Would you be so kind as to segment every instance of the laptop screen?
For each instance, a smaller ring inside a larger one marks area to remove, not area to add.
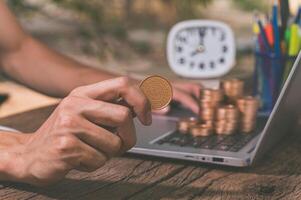
[[[297,117],[299,110],[301,99],[301,94],[300,90],[301,84],[301,71],[300,64],[301,54],[300,51],[297,57],[286,81],[280,93],[276,103],[266,124],[264,129],[252,154],[252,161],[256,160],[275,144],[283,137],[293,131],[289,129],[294,127]]]

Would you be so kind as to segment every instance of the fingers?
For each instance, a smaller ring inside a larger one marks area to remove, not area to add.
[[[121,98],[126,101],[129,106],[133,107],[133,109],[140,121],[145,125],[151,125],[151,107],[149,102],[143,93],[137,88],[130,86],[129,79],[124,77],[119,77],[121,78],[112,79],[93,84],[85,86],[80,87],[74,90],[71,94],[72,95],[86,97],[93,99],[101,100],[106,101],[113,101]]]
[[[92,147],[104,153],[107,157],[111,157],[115,156],[119,153],[120,153],[122,142],[120,138],[120,137],[105,129],[92,123],[86,119],[82,118],[80,126],[81,128],[77,131],[75,133],[76,136],[82,141]]]
[[[182,103],[183,105],[184,106],[190,109],[195,113],[197,114],[199,112],[199,108],[197,103],[190,94],[187,93],[179,90],[175,90],[174,93],[173,99]]]
[[[131,114],[130,110],[125,110],[125,112],[121,114],[124,116],[122,117],[123,121],[123,123],[117,128],[116,133],[120,137],[122,141],[121,152],[119,153],[123,153],[132,148],[136,143],[136,132],[134,124],[132,117],[132,112]]]
[[[141,91],[134,87],[126,87],[122,89],[120,89],[120,95],[134,110],[137,115],[138,119],[145,125],[150,125],[152,121],[151,108],[150,104],[146,97],[145,96]]]
[[[202,87],[201,85],[193,83],[173,83],[174,87],[190,94],[196,96],[194,97],[199,97],[200,95],[200,91]]]
[[[174,88],[174,94],[173,99],[180,102],[181,103],[186,107],[193,111],[194,113],[198,113],[199,111],[199,107],[197,103],[192,96],[192,95],[198,98],[200,95],[201,85],[196,84],[192,83],[182,83],[178,82],[180,83],[173,83]]]
[[[96,101],[94,100],[94,103],[99,105],[94,107],[93,108],[92,103],[88,104],[92,107],[88,109],[86,108],[83,112],[84,116],[85,116],[93,122],[97,124],[100,124],[112,127],[116,127],[116,134],[121,138],[122,142],[121,153],[126,151],[133,147],[136,143],[136,134],[133,119],[132,113],[130,109],[126,107],[109,103]],[[93,100],[89,100],[91,103]]]
[[[79,158],[77,158],[78,160],[76,166],[74,166],[74,168],[80,171],[91,172],[101,167],[105,164],[108,159],[105,154],[100,151],[98,151],[86,144],[82,142],[79,142],[78,146],[81,150],[81,153]]]
[[[57,143],[58,143],[56,148],[58,151],[60,156],[59,156],[61,161],[63,161],[63,165],[68,166],[68,167],[67,171],[74,168],[83,171],[93,171],[102,166],[108,159],[105,154],[98,150],[97,150],[81,141],[80,139],[75,136],[71,134],[60,134],[57,138]],[[71,128],[68,129],[71,130]]]
[[[74,110],[70,112],[77,112],[74,114],[79,114],[81,115],[88,120],[94,123],[94,124],[107,126],[112,127],[117,127],[123,124],[128,112],[132,111],[127,107],[115,104],[99,101],[88,99],[81,98],[77,97],[73,97],[73,98],[72,102],[77,105],[77,108],[73,108],[78,110]]]
[[[123,106],[95,100],[82,98],[83,97],[69,97],[60,104],[61,109],[64,109],[66,103],[67,111],[61,112],[60,120],[57,125],[65,128],[72,129],[72,132],[79,134],[81,131],[81,137],[85,136],[85,139],[90,141],[93,140],[93,136],[88,134],[92,134],[93,131],[100,132],[104,129],[98,129],[94,126],[88,123],[89,122],[84,123],[85,119],[93,123],[98,125],[112,127],[117,128],[115,133],[119,136],[122,142],[121,153],[131,148],[135,145],[136,141],[135,129],[132,116],[132,113],[129,108]],[[100,146],[103,144],[98,144],[92,143],[92,145]],[[97,140],[101,140],[101,136],[99,136]],[[70,106],[71,103],[77,106]],[[113,140],[117,143],[114,145],[118,146],[117,141]],[[110,132],[105,132],[107,136]],[[107,139],[113,139],[112,138],[105,138]],[[93,142],[97,142],[96,140]]]

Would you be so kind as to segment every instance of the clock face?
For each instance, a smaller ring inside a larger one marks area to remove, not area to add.
[[[222,75],[229,71],[232,67],[234,62],[234,51],[235,51],[233,35],[230,29],[222,23],[211,21],[194,20],[192,21],[182,22],[174,27],[170,33],[168,40],[168,47],[167,51],[168,55],[168,60],[171,67],[178,75],[189,77],[206,77],[210,78]]]

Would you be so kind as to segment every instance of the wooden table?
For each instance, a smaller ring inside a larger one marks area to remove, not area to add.
[[[179,199],[293,199],[301,199],[301,138],[300,134],[295,133],[289,135],[277,148],[268,153],[262,161],[255,166],[248,168],[240,168],[222,167],[213,165],[156,158],[132,155],[127,155],[123,157],[113,159],[100,169],[92,173],[84,173],[76,171],[71,171],[65,179],[55,185],[45,188],[38,188],[23,184],[0,182],[0,199],[59,199],[63,200],[68,199]],[[10,126],[23,131],[33,131],[44,121],[54,108],[54,106],[37,109],[0,120],[0,124]]]

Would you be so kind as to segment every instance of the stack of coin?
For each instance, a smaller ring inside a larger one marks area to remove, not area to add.
[[[183,118],[178,121],[178,131],[184,134],[190,133],[193,137],[208,136],[214,133],[221,135],[230,135],[236,133],[239,127],[241,132],[248,133],[254,129],[256,122],[256,118],[259,102],[256,98],[249,96],[243,96],[244,82],[238,79],[230,79],[222,82],[221,89],[203,89],[200,94],[199,105],[200,109],[199,114],[199,119],[193,118]]]
[[[222,106],[217,108],[216,113],[216,120],[214,125],[215,133],[220,135],[224,134],[229,135],[235,133],[237,129],[239,122],[239,110],[233,105],[225,105],[227,106]]]
[[[245,97],[239,98],[237,101],[237,106],[241,114],[240,127],[240,131],[246,133],[247,133],[251,132],[254,128],[256,124],[256,120],[257,112],[259,105],[259,100],[251,96],[247,96]]]
[[[198,124],[198,119],[193,117],[189,117],[191,118],[183,118],[178,121],[178,131],[181,133],[185,134],[189,133],[190,128],[195,125]]]
[[[213,126],[213,122],[215,118],[215,113],[216,107],[218,107],[222,101],[224,96],[222,90],[216,89],[203,89],[201,92],[199,103],[200,110],[199,111],[199,116],[202,122],[207,125],[207,127],[211,128],[212,130]]]
[[[229,79],[221,82],[221,88],[223,89],[228,102],[229,103],[235,103],[236,99],[237,99],[243,96],[244,82],[238,79]]]
[[[209,136],[209,135],[213,134],[213,132],[212,128],[210,128],[205,124],[197,124],[190,127],[190,134],[195,137],[205,136]]]
[[[214,107],[218,106],[223,100],[224,98],[224,94],[222,90],[220,89],[203,89],[200,93],[200,103],[204,102],[208,102]]]

